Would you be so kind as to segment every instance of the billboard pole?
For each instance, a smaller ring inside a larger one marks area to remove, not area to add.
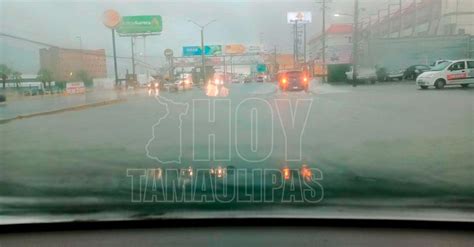
[[[114,71],[115,77],[115,86],[118,86],[119,82],[118,78],[117,61],[116,50],[115,33],[115,29],[113,28],[111,29],[112,33],[113,49]]]

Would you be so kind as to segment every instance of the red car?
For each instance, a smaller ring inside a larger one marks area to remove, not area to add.
[[[308,91],[309,83],[309,79],[307,75],[301,70],[287,70],[283,71],[278,72],[278,82],[280,90],[284,91],[301,90]]]

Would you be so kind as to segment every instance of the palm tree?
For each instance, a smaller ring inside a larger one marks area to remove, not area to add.
[[[22,73],[17,71],[13,71],[12,74],[12,79],[13,79],[15,83],[17,88],[19,87],[22,79]]]
[[[8,66],[4,64],[0,64],[0,76],[2,80],[3,85],[3,89],[5,89],[6,85],[6,81],[10,75],[11,75],[12,71]]]
[[[40,69],[38,72],[37,79],[43,83],[43,87],[46,88],[46,83],[48,83],[50,89],[51,87],[51,83],[54,79],[53,78],[53,73],[50,71],[46,69]]]

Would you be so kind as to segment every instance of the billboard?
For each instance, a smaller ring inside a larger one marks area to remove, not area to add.
[[[307,11],[300,11],[298,12],[288,12],[287,15],[287,21],[289,24],[293,24],[297,23],[304,24],[311,23],[312,21],[312,17],[311,12]]]
[[[228,54],[242,54],[246,52],[246,49],[244,45],[240,44],[230,44],[225,46],[225,53]]]
[[[120,24],[117,29],[117,32],[122,35],[146,34],[147,33],[157,33],[162,32],[162,20],[161,16],[157,15],[152,16],[148,15],[146,16],[123,16]]]
[[[213,56],[222,55],[222,46],[220,45],[208,45],[204,46],[204,55],[209,56]],[[200,46],[184,46],[182,52],[182,54],[184,57],[189,56],[200,56],[202,52]]]

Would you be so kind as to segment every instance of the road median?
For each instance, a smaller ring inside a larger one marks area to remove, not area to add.
[[[56,114],[64,112],[72,111],[76,111],[83,110],[89,108],[103,106],[107,105],[114,104],[126,101],[126,99],[122,98],[118,99],[115,99],[97,102],[87,104],[83,104],[74,106],[51,110],[47,111],[36,112],[27,114],[18,115],[15,117],[8,118],[4,119],[0,119],[0,124],[4,124],[12,121],[17,120],[41,116]]]

